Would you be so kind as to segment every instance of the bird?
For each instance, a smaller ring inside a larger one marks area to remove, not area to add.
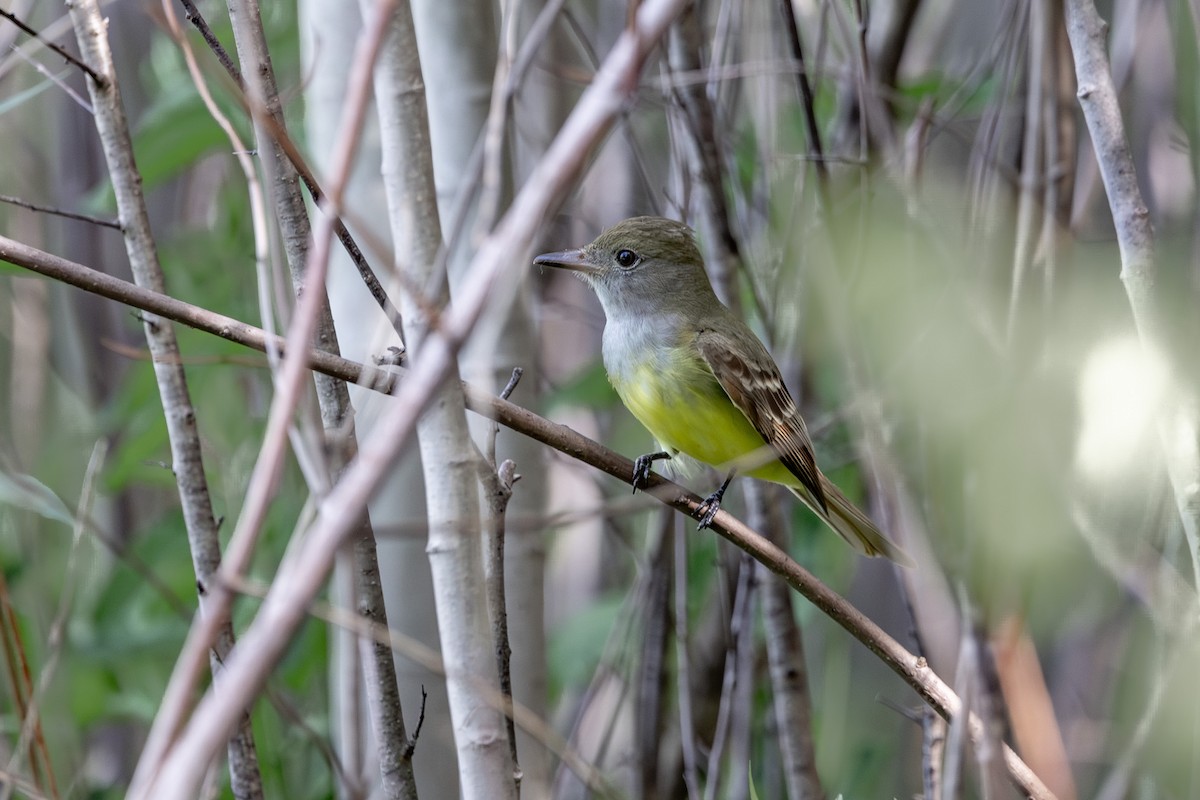
[[[584,280],[597,294],[606,318],[602,342],[603,362],[610,382],[627,409],[657,440],[662,450],[641,456],[634,462],[633,489],[644,487],[654,462],[681,454],[714,467],[732,467],[719,488],[705,499],[699,510],[700,529],[710,526],[732,477],[740,473],[784,485],[858,552],[912,567],[914,561],[889,539],[820,471],[806,426],[770,352],[743,320],[719,301],[711,286],[693,230],[679,221],[640,215],[614,224],[585,247],[536,256],[534,265],[568,270]]]

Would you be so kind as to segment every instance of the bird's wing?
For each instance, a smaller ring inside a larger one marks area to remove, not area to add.
[[[747,329],[743,335],[726,333],[709,328],[699,331],[696,340],[696,347],[719,383],[737,408],[743,413],[762,437],[779,455],[779,459],[801,482],[822,510],[828,511],[824,492],[811,441],[805,425],[774,361],[759,340]]]

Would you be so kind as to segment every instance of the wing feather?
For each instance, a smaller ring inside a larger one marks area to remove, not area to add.
[[[699,331],[696,340],[697,348],[719,383],[737,408],[743,413],[762,437],[779,455],[779,459],[801,482],[822,510],[828,512],[825,494],[811,441],[804,422],[773,359],[762,344],[749,329],[727,333],[710,328]]]

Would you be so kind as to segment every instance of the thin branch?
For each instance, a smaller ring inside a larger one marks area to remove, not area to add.
[[[185,17],[197,30],[220,63],[239,88],[243,87],[243,81],[240,73],[229,54],[209,26],[201,13],[192,0],[179,0],[185,11]]]
[[[122,229],[119,221],[64,210],[54,207],[40,204],[7,195],[0,195],[0,202],[6,203],[41,213],[45,213],[113,229],[120,231]]]
[[[481,464],[480,478],[488,506],[486,520],[488,551],[488,567],[485,572],[493,642],[501,692],[510,708],[513,700],[511,669],[511,650],[508,624],[505,570],[505,546],[507,510],[515,482],[521,478],[513,461],[507,460],[496,467],[496,442],[500,425],[494,421],[488,433],[485,459],[486,463]],[[506,711],[506,728],[517,795],[520,796],[522,773],[519,761],[513,715]],[[523,375],[523,370],[517,366],[498,397],[508,400]]]
[[[695,713],[692,701],[692,665],[689,657],[691,630],[688,614],[688,570],[687,535],[682,524],[677,520],[672,520],[670,531],[673,540],[674,572],[674,596],[676,663],[680,735],[683,761],[683,781],[689,798],[700,798],[699,761],[700,757],[696,734]]]
[[[1141,340],[1149,347],[1165,354],[1170,352],[1165,314],[1158,294],[1154,237],[1148,210],[1141,196],[1136,167],[1129,147],[1106,50],[1106,23],[1101,19],[1092,0],[1066,0],[1067,31],[1075,61],[1079,100],[1093,145],[1113,217],[1121,258],[1121,276]],[[1200,589],[1200,412],[1194,400],[1180,400],[1164,414],[1160,427],[1168,472],[1187,541],[1197,588]]]
[[[63,91],[90,116],[93,112],[92,105],[64,78],[70,71],[65,69],[62,74],[54,74],[38,61],[14,45],[11,49],[13,53],[30,65],[40,74]],[[31,88],[30,92],[36,91]]]
[[[66,61],[86,73],[97,86],[105,86],[105,79],[94,69],[56,43],[45,39],[34,29],[23,22],[15,14],[0,9],[0,17],[7,19],[24,32],[60,56]]]
[[[795,75],[810,148],[819,181],[824,185],[828,180],[828,172],[825,162],[820,132],[816,117],[814,96],[805,64],[805,60],[792,0],[778,0],[782,21],[783,33],[787,41],[791,57],[797,65]]]
[[[637,785],[643,798],[653,798],[662,794],[658,786],[658,767],[661,760],[664,708],[669,675],[666,660],[670,629],[670,597],[672,578],[673,527],[678,518],[668,509],[660,508],[654,524],[654,534],[649,547],[642,579],[646,590],[638,592],[641,625],[639,653],[636,663],[636,682],[634,690],[635,718],[634,733]],[[685,687],[681,693],[681,700],[690,694]]]
[[[485,482],[488,505],[488,553],[489,565],[486,580],[493,644],[501,692],[509,709],[513,701],[511,670],[511,658],[505,586],[505,556],[506,512],[515,481],[520,478],[513,461],[505,460],[492,475],[494,479]],[[505,720],[516,796],[520,797],[522,773],[519,763],[515,728],[511,711],[506,711]]]

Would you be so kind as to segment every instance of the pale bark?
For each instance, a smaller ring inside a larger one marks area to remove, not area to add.
[[[307,258],[311,230],[296,170],[285,154],[276,136],[286,128],[257,0],[231,0],[228,4],[246,91],[251,102],[257,148],[270,184],[294,291],[321,292],[317,319],[316,348],[340,356],[340,349],[323,284],[306,287]],[[363,639],[360,644],[365,691],[376,738],[383,792],[389,800],[417,797],[410,752],[397,685],[394,661],[389,647]],[[329,461],[328,478],[335,482],[358,450],[348,392],[344,382],[316,373],[314,377]],[[354,544],[355,606],[362,616],[386,627],[387,623],[374,532],[367,512],[359,515],[357,538]],[[325,491],[325,486],[313,486],[315,493]]]
[[[417,425],[417,436],[424,467],[429,530],[427,548],[431,565],[436,606],[463,798],[472,799],[516,797],[516,785],[502,715],[477,688],[481,685],[499,688],[490,637],[479,531],[481,523],[474,447],[471,443],[461,388],[451,379],[435,390],[432,403]],[[447,275],[437,268],[442,241],[433,171],[424,83],[410,7],[402,3],[392,18],[389,33],[375,71],[375,89],[383,156],[382,173],[387,199],[397,271],[404,276],[404,287],[425,287],[424,297],[405,290],[399,300],[411,360],[420,361],[435,321],[431,312],[450,303]],[[457,379],[457,367],[451,364],[447,373]],[[361,8],[371,9],[371,0],[361,0]]]
[[[1121,256],[1121,276],[1141,340],[1150,348],[1168,354],[1167,322],[1158,289],[1154,236],[1147,207],[1143,201],[1106,53],[1106,23],[1101,19],[1092,0],[1067,0],[1065,9],[1068,35],[1075,62],[1079,98],[1109,201]],[[1187,541],[1197,587],[1200,587],[1200,409],[1194,396],[1180,398],[1165,413],[1160,425],[1167,469]]]
[[[337,120],[345,100],[350,64],[343,54],[352,50],[363,27],[357,4],[336,0],[306,0],[300,4],[301,55],[304,66],[305,122],[307,138],[316,171],[327,174],[337,133]],[[426,716],[414,754],[418,792],[425,797],[457,797],[459,790],[456,761],[444,677],[397,653],[395,665],[402,702],[408,707],[410,726],[420,703],[425,702]],[[378,554],[390,627],[437,650],[439,643],[429,566],[421,536],[379,536]],[[328,286],[330,304],[344,354],[363,363],[402,343],[345,252],[335,250],[330,259]],[[426,520],[422,470],[416,448],[404,454],[384,480],[383,487],[369,503],[371,519],[377,531],[420,529]],[[364,240],[386,242],[390,238],[383,187],[379,179],[380,142],[374,133],[364,137],[351,176],[344,207]],[[378,394],[352,382],[349,388],[360,441],[371,439],[386,408]],[[358,699],[343,695],[335,700],[339,713],[351,716]],[[339,746],[351,744],[357,734],[344,726],[335,736]],[[370,731],[356,733],[368,738],[364,745],[370,746]],[[385,256],[381,253],[371,253],[377,261]]]
[[[86,80],[95,120],[112,183],[132,273],[138,285],[160,294],[165,293],[165,282],[151,228],[109,43],[106,24],[96,0],[80,0],[68,4],[82,59],[96,76]],[[172,469],[179,491],[182,512],[198,586],[201,613],[212,613],[206,594],[221,561],[220,543],[203,464],[197,423],[173,327],[167,320],[148,315],[143,317],[143,327],[152,357],[172,453]],[[262,798],[262,784],[249,716],[244,710],[237,715],[227,739],[232,789],[237,798]],[[226,616],[218,622],[208,659],[218,686],[223,662],[235,645],[232,623]]]
[[[513,15],[525,9],[518,4],[506,4],[504,21],[497,20],[496,7],[490,0],[414,0],[412,8],[427,91],[433,167],[439,215],[444,222],[450,285],[456,291],[481,233],[493,224],[495,210],[509,204],[512,184],[510,158],[516,126],[508,125],[515,31]],[[542,715],[547,707],[544,620],[545,531],[539,526],[507,526],[503,566],[512,660],[513,697]],[[516,366],[525,370],[518,391],[524,405],[532,404],[540,382],[531,307],[531,270],[514,275],[515,292],[505,294],[506,303],[494,304],[480,324],[479,332],[459,356],[464,379],[498,393]],[[512,493],[507,512],[516,519],[537,519],[544,513],[546,481],[543,456],[535,444],[522,437],[501,436],[496,461],[512,460],[523,479]],[[519,763],[525,789],[535,797],[545,792],[549,778],[549,753],[522,733],[518,734]],[[492,424],[471,424],[475,441],[482,442]]]

